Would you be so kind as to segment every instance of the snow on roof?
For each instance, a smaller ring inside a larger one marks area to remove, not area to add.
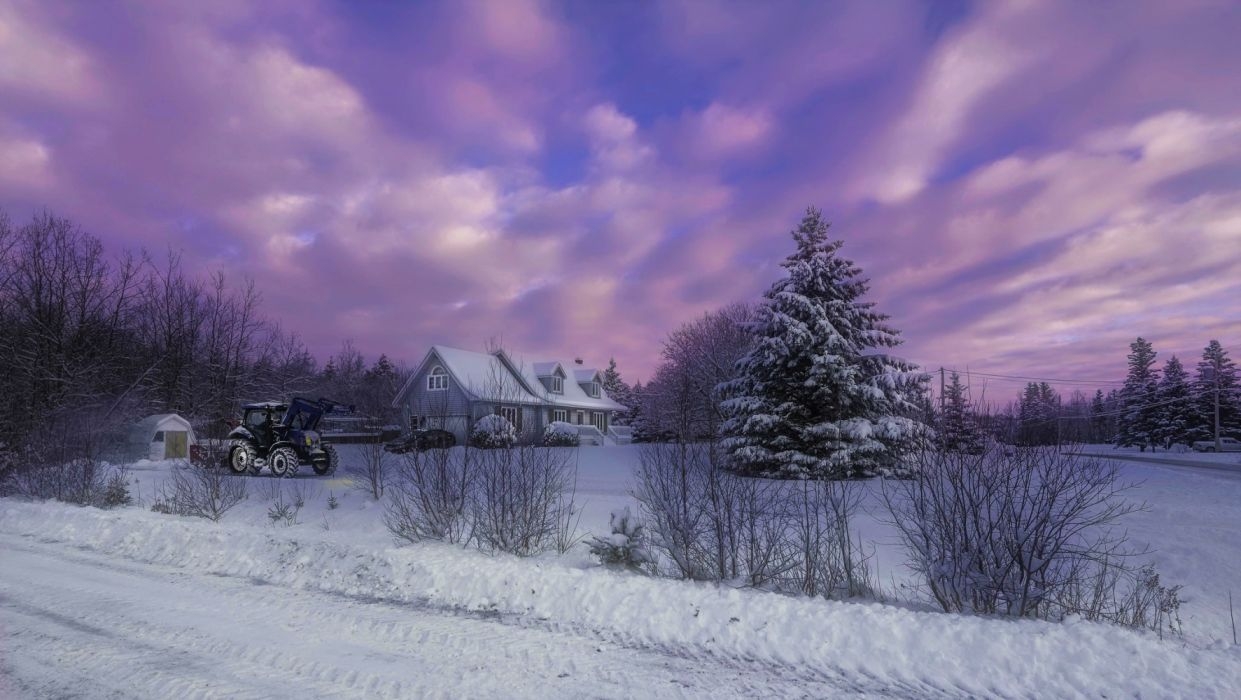
[[[480,399],[516,403],[540,403],[539,399],[531,392],[524,377],[518,377],[508,366],[512,362],[500,351],[494,354],[470,351],[436,345],[432,347],[432,353],[439,358],[446,369],[464,390]],[[533,384],[540,385],[536,377]]]
[[[546,361],[542,362],[534,362],[532,366],[537,377],[545,377],[552,376],[556,369],[560,368],[562,373],[564,373],[561,363],[554,361]]]
[[[539,371],[540,367],[553,366],[573,366],[569,363],[554,361],[539,361],[528,364],[514,363],[522,371],[527,382],[532,384],[535,390],[545,403],[572,408],[579,408],[608,411],[622,411],[628,408],[609,398],[600,386],[600,398],[590,397],[577,382],[584,381],[591,381],[597,370],[574,370],[575,380],[562,383],[563,393],[557,394],[547,391],[539,380],[539,376],[547,376],[551,373],[544,374]],[[585,379],[575,379],[579,372],[590,372]]]
[[[161,429],[166,424],[171,423],[191,433],[192,427],[188,420],[176,413],[152,414],[135,422],[129,430],[130,439],[140,442],[148,441],[154,433]]]
[[[594,382],[599,370],[574,370],[574,381],[563,382],[563,394],[554,394],[546,390],[539,377],[551,376],[557,366],[563,370],[574,365],[556,360],[525,362],[502,351],[486,353],[435,345],[428,351],[427,355],[397,395],[393,405],[399,405],[427,364],[437,358],[461,388],[478,399],[497,402],[538,404],[607,411],[624,411],[627,407],[611,399],[601,387],[599,398],[589,396],[577,382]]]
[[[589,382],[596,381],[596,377],[598,374],[598,370],[594,368],[589,368],[587,369],[575,369],[574,372],[575,380],[578,382]]]

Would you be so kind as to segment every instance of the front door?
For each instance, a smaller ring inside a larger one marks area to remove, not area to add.
[[[188,449],[188,434],[184,431],[165,431],[165,458],[167,459],[187,457]]]

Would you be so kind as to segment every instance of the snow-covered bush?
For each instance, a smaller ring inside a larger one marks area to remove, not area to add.
[[[556,421],[549,424],[545,430],[543,436],[543,445],[550,447],[575,447],[580,445],[580,437],[577,427],[569,423],[560,421]]]
[[[97,504],[103,508],[109,508],[130,505],[134,501],[129,491],[129,474],[127,468],[119,467],[113,470],[106,480],[103,490],[99,497]]]
[[[486,449],[504,448],[511,447],[516,443],[517,437],[516,429],[509,420],[500,415],[492,414],[480,418],[475,424],[470,437],[470,444],[475,447]]]
[[[612,511],[610,520],[611,534],[606,537],[594,537],[589,544],[591,553],[600,558],[601,564],[622,567],[633,570],[640,570],[653,564],[654,559],[646,546],[646,535],[644,527],[631,513],[629,506]]]

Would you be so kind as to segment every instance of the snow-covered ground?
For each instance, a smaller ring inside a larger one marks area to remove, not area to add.
[[[1185,639],[1160,640],[1152,634],[1081,622],[1058,624],[945,615],[910,604],[842,603],[631,575],[598,567],[584,550],[523,560],[434,543],[396,546],[382,523],[383,506],[352,486],[348,477],[251,478],[250,497],[217,523],[152,513],[147,508],[169,465],[139,462],[131,474],[144,505],[111,511],[0,500],[0,696],[350,696],[557,697],[773,696],[1236,697],[1241,685],[1241,648],[1232,644],[1227,592],[1241,602],[1241,473],[1125,462],[1124,476],[1139,483],[1130,494],[1149,505],[1127,523],[1133,540],[1149,545],[1166,584],[1182,584]],[[633,503],[629,490],[638,447],[578,449],[577,492],[583,532],[604,534],[612,509]],[[859,531],[876,546],[877,575],[897,598],[908,573],[876,499],[879,482],[870,482]],[[305,502],[294,525],[273,525],[266,512],[280,489],[287,502],[299,490]]]

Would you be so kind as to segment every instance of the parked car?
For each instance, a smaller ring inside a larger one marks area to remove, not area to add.
[[[1224,437],[1220,439],[1219,451],[1224,452],[1241,452],[1241,442],[1234,438]],[[1205,441],[1196,441],[1192,443],[1192,450],[1199,452],[1216,452],[1216,445],[1214,440],[1207,440]]]
[[[425,429],[415,431],[410,434],[385,443],[383,448],[388,452],[396,454],[403,454],[413,451],[421,451],[429,449],[441,449],[455,446],[456,439],[452,432],[439,429]]]

